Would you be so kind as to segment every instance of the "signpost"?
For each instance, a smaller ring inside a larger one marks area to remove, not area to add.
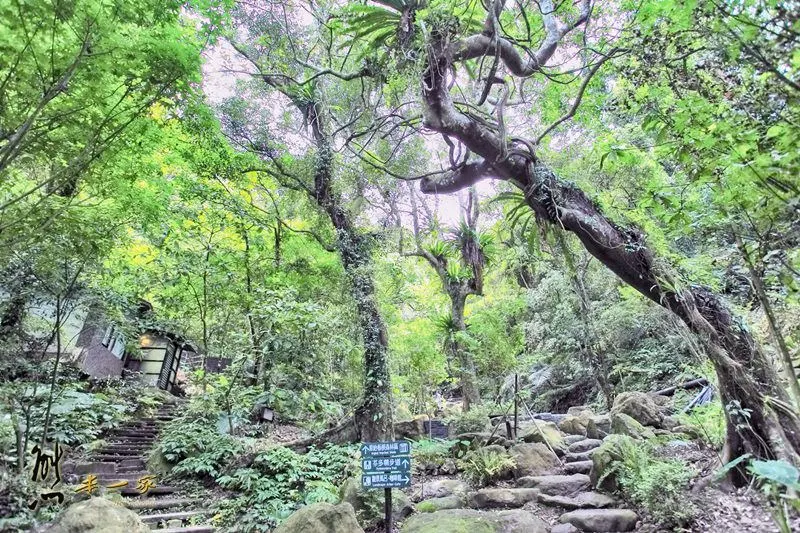
[[[410,486],[411,478],[411,470],[410,443],[406,441],[388,441],[386,442],[376,442],[362,443],[361,447],[362,473],[362,486],[367,489],[383,488],[385,492],[385,525],[387,533],[392,533],[392,488],[401,488]]]

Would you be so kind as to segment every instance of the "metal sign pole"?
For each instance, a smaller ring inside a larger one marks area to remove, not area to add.
[[[385,488],[385,533],[392,533],[392,488]]]

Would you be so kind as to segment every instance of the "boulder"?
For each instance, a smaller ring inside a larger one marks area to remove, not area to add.
[[[531,425],[523,429],[521,433],[521,440],[530,443],[549,443],[556,453],[562,452],[567,446],[564,436],[555,423],[551,422],[534,421]]]
[[[661,424],[663,428],[668,430],[673,431],[675,427],[677,427],[681,425],[680,421],[674,416],[664,416]]]
[[[496,434],[486,433],[463,433],[453,438],[456,442],[455,448],[457,453],[465,453],[466,451],[473,450],[490,445],[497,445],[509,447],[512,443],[502,436]]]
[[[568,408],[567,415],[577,416],[587,411],[589,417],[593,415],[591,408],[587,406],[575,406]]]
[[[572,444],[568,448],[569,453],[580,453],[587,452],[591,450],[600,446],[603,441],[598,439],[585,439]]]
[[[591,417],[591,419],[595,426],[598,434],[598,436],[590,435],[587,432],[587,436],[591,438],[598,438],[602,439],[607,434],[611,433],[611,426],[610,415],[606,414],[598,415]]]
[[[48,533],[149,533],[151,528],[144,524],[137,514],[121,505],[100,497],[94,497],[71,505],[57,517],[54,521],[44,532]]]
[[[573,435],[580,435],[585,437],[596,438],[601,434],[593,420],[593,414],[589,411],[583,411],[575,415],[569,415],[562,420],[558,426],[562,432]]]
[[[564,459],[565,463],[583,462],[591,459],[592,454],[594,453],[595,449],[591,449],[585,452],[573,453],[569,452],[565,454]]]
[[[487,489],[482,489],[467,495],[468,503],[470,507],[478,509],[513,508],[519,508],[532,501],[536,501],[538,493],[537,489],[523,488],[489,488]]]
[[[428,513],[450,509],[459,509],[464,507],[463,495],[452,495],[443,497],[426,499],[418,503],[416,507],[417,512],[424,513]]]
[[[522,443],[514,446],[509,450],[516,463],[514,470],[515,477],[532,476],[543,475],[549,473],[556,467],[561,466],[557,456],[543,444],[539,443]]]
[[[403,533],[547,533],[549,528],[545,522],[530,512],[521,510],[510,510],[490,513],[467,509],[455,509],[428,513],[417,514],[407,519],[400,530]]]
[[[645,393],[634,391],[630,391],[619,394],[615,397],[613,406],[611,410],[613,429],[613,419],[615,414],[624,414],[629,416],[644,426],[650,426],[660,428],[662,423],[663,417],[657,405],[651,396]]]
[[[457,479],[441,479],[426,483],[412,495],[412,500],[416,501],[424,499],[435,498],[441,498],[456,495],[464,495],[469,489],[466,483]]]
[[[679,425],[672,428],[672,433],[685,435],[691,439],[696,440],[703,440],[704,436],[701,431],[696,428],[692,426],[686,425]]]
[[[599,533],[616,532],[624,532],[633,531],[639,518],[633,511],[625,509],[583,509],[573,511],[566,513],[559,518],[559,523],[570,523],[582,531],[587,532]]]
[[[368,490],[363,488],[359,479],[353,477],[346,480],[340,489],[341,503],[347,503],[352,507],[359,522],[363,528],[368,529],[375,527],[383,523],[384,519],[384,492],[377,490]],[[411,514],[414,509],[409,499],[402,491],[395,489],[392,493],[393,520],[400,520]]]
[[[555,496],[570,496],[586,490],[590,487],[590,477],[584,474],[574,474],[572,475],[555,475],[524,477],[518,479],[517,486],[537,489],[540,493]]]
[[[342,503],[338,505],[333,505],[326,503],[317,503],[300,508],[284,522],[275,529],[272,533],[364,533],[356,518],[353,507],[348,503]]]
[[[595,450],[592,456],[592,467],[589,475],[592,486],[598,489],[610,492],[616,491],[618,487],[616,478],[612,472],[612,466],[614,462],[622,460],[624,446],[634,445],[632,440],[629,436],[612,434],[607,437],[599,448]]]
[[[394,424],[395,439],[406,439],[417,440],[426,436],[425,423],[430,418],[426,415],[419,415],[410,420],[400,421]]]
[[[571,524],[566,523],[564,524],[557,524],[551,529],[550,533],[581,533],[580,530]]]
[[[612,433],[626,435],[638,440],[656,437],[654,431],[650,428],[644,426],[632,417],[623,413],[612,413],[611,417],[612,423]]]

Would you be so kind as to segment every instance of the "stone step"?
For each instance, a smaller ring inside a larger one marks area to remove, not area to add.
[[[118,464],[120,468],[130,467],[145,468],[145,462],[141,459],[127,459]]]
[[[121,489],[120,492],[123,496],[130,497],[145,497],[161,495],[170,495],[176,493],[179,489],[175,487],[167,486],[161,486],[157,485],[144,493],[138,491],[135,486],[129,486],[129,487]]]
[[[603,441],[596,439],[583,439],[583,440],[570,444],[568,448],[568,452],[573,453],[583,453],[597,448],[602,445]]]
[[[616,500],[607,495],[592,491],[577,494],[573,496],[556,495],[540,494],[536,501],[544,505],[561,507],[568,510],[585,509],[599,509],[611,507],[617,504]]]
[[[564,437],[564,441],[569,445],[579,442],[586,439],[586,437],[582,435],[567,435]]]
[[[121,473],[111,473],[97,474],[97,478],[105,484],[110,483],[114,481],[120,481],[125,480],[134,482],[145,476],[153,475],[148,472],[131,472]]]
[[[532,501],[536,501],[539,494],[539,490],[528,488],[486,488],[468,494],[467,498],[470,507],[477,509],[519,508]]]
[[[196,511],[187,511],[167,513],[163,513],[148,515],[139,515],[143,522],[148,523],[156,523],[169,520],[185,520],[195,516],[200,516],[208,514],[210,513],[207,511]]]
[[[582,461],[587,461],[591,460],[591,457],[594,452],[594,449],[585,452],[577,453],[569,453],[565,454],[564,459],[565,463],[570,463]]]
[[[148,499],[128,500],[124,502],[125,507],[132,510],[155,510],[168,509],[176,507],[183,507],[197,503],[200,500],[188,498],[159,498],[157,499]]]
[[[133,457],[129,455],[111,454],[101,454],[92,457],[93,460],[99,461],[120,463],[126,461],[133,459],[141,459],[137,457]]]
[[[132,445],[117,444],[113,445],[107,445],[99,449],[98,453],[105,455],[112,454],[118,451],[123,451],[127,452],[132,451],[139,453],[144,453],[149,451],[153,447],[146,445]]]
[[[522,477],[517,480],[517,485],[521,487],[537,489],[541,494],[552,496],[572,496],[582,492],[588,490],[590,486],[590,477],[584,474],[575,474],[571,475],[558,475],[538,476]]]
[[[117,449],[102,449],[97,451],[98,456],[119,456],[125,458],[138,457],[142,457],[146,454],[146,450]]]
[[[591,470],[593,463],[590,459],[586,461],[579,461],[568,463],[564,465],[564,472],[567,474],[588,474]]]
[[[582,531],[590,531],[599,533],[616,532],[627,532],[635,529],[638,518],[635,512],[627,509],[580,509],[563,514],[559,519],[559,523],[569,523]]]
[[[212,533],[217,530],[213,526],[207,525],[201,525],[197,526],[188,526],[175,528],[157,529],[158,532],[163,533]]]

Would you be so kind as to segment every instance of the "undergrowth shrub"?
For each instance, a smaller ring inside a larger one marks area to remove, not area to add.
[[[697,434],[701,436],[703,441],[715,449],[721,449],[724,444],[726,436],[726,425],[724,409],[720,401],[714,401],[707,404],[696,407],[687,413],[681,413],[677,417],[681,424],[695,429]]]
[[[448,417],[447,422],[450,427],[450,434],[460,435],[465,433],[484,432],[490,427],[489,410],[487,407],[477,406],[468,411],[452,415]]]
[[[338,446],[329,444],[322,448],[313,448],[306,454],[299,454],[288,448],[279,446],[258,453],[249,465],[217,477],[216,481],[223,488],[240,492],[240,496],[224,501],[218,519],[221,525],[236,525],[238,532],[270,531],[302,505],[320,502],[335,503],[339,501],[338,488],[357,468],[355,461],[357,446]]]
[[[434,472],[444,465],[445,461],[451,457],[453,447],[457,441],[440,439],[424,439],[414,443],[412,447],[413,468],[418,472]]]
[[[615,453],[611,456],[612,460],[600,474],[600,484],[606,477],[614,476],[618,482],[619,490],[625,498],[648,513],[653,520],[665,529],[680,528],[691,522],[698,509],[686,498],[686,487],[694,472],[684,463],[678,460],[656,458],[653,445],[647,442],[636,441],[628,437],[615,439]]]
[[[177,476],[198,477],[209,477],[214,478],[220,474],[224,465],[228,463],[230,459],[243,451],[243,445],[235,438],[217,431],[215,421],[207,418],[195,418],[183,417],[171,421],[162,431],[158,446],[165,459],[175,465],[171,473]]]
[[[462,477],[474,487],[482,487],[493,484],[510,474],[516,463],[514,459],[506,450],[499,446],[488,446],[468,453],[459,462],[459,466],[462,471]]]

